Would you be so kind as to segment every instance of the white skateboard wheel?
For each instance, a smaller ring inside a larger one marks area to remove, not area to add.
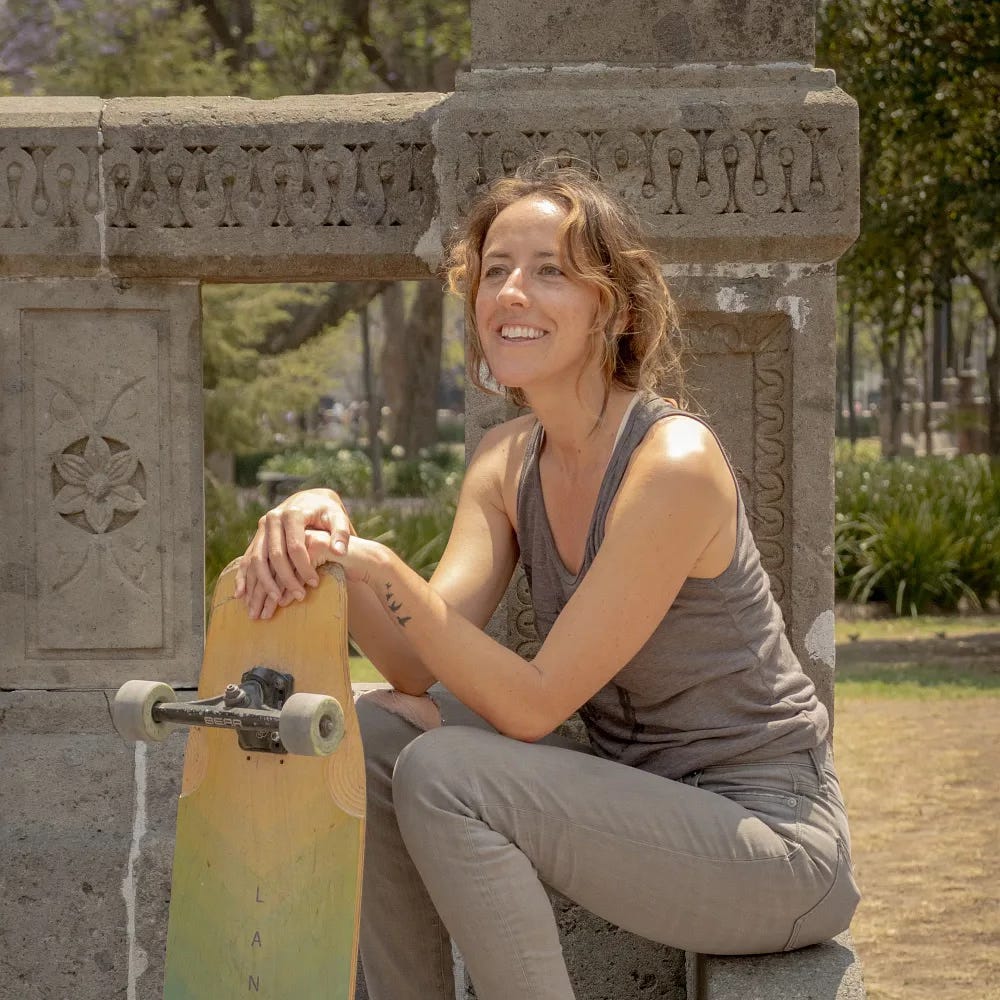
[[[344,734],[344,715],[339,702],[330,696],[308,693],[297,693],[288,698],[281,710],[279,720],[279,734],[283,745],[289,753],[304,756],[328,756],[337,748]]]
[[[112,717],[115,727],[123,738],[130,741],[163,741],[176,727],[170,724],[156,721],[152,716],[154,705],[165,702],[177,702],[176,694],[170,686],[164,683],[139,680],[130,680],[121,686],[116,694],[112,707]]]

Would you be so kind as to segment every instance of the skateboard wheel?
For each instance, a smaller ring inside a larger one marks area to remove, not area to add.
[[[160,703],[177,701],[176,694],[170,686],[164,683],[138,680],[129,680],[119,688],[112,706],[112,717],[115,727],[123,738],[130,741],[163,741],[176,727],[170,724],[156,721],[152,714],[154,706]]]
[[[279,720],[279,735],[286,750],[292,754],[307,756],[326,756],[334,752],[344,735],[344,714],[339,702],[334,698],[324,695],[308,693],[297,693],[288,698],[281,710]]]

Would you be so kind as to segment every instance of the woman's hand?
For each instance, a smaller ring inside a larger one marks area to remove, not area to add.
[[[313,489],[294,494],[260,518],[255,534],[241,560],[237,572],[235,596],[245,601],[251,617],[270,617],[276,608],[304,598],[306,586],[317,586],[318,578],[306,544],[306,533],[310,528],[328,534],[330,552],[336,556],[346,554],[353,531],[346,511],[338,494],[329,489]]]
[[[356,536],[352,539],[350,548],[347,552],[339,553],[334,549],[332,535],[328,532],[315,529],[307,529],[305,533],[305,543],[311,564],[315,567],[328,563],[336,563],[343,567],[347,581],[371,585],[377,567],[387,551],[380,543]]]

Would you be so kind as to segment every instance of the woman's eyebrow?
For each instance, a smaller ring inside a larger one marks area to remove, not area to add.
[[[510,260],[513,256],[510,252],[503,250],[490,251],[483,253],[483,259],[495,259]],[[534,253],[534,258],[557,259],[559,255],[555,252],[546,250],[541,250]]]

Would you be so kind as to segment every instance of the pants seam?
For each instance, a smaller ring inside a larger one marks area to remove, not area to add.
[[[529,986],[528,976],[516,941],[502,908],[498,905],[488,878],[484,875],[482,865],[478,865],[477,870],[477,880],[484,888],[494,912],[499,917],[500,922],[516,956],[525,989]],[[478,858],[478,853],[471,831],[472,824],[478,821],[470,817],[465,817],[464,830],[470,856]]]
[[[792,844],[791,849],[783,854],[774,854],[761,857],[739,859],[714,857],[709,855],[697,854],[635,839],[627,836],[611,832],[569,819],[553,817],[541,810],[515,806],[502,802],[492,802],[482,801],[480,805],[484,808],[496,807],[527,815],[539,816],[551,822],[555,822],[620,842],[681,857],[691,858],[695,860],[721,864],[738,864],[757,863],[767,861],[786,861],[803,848],[799,844]],[[777,838],[782,836],[778,833],[772,830]]]

